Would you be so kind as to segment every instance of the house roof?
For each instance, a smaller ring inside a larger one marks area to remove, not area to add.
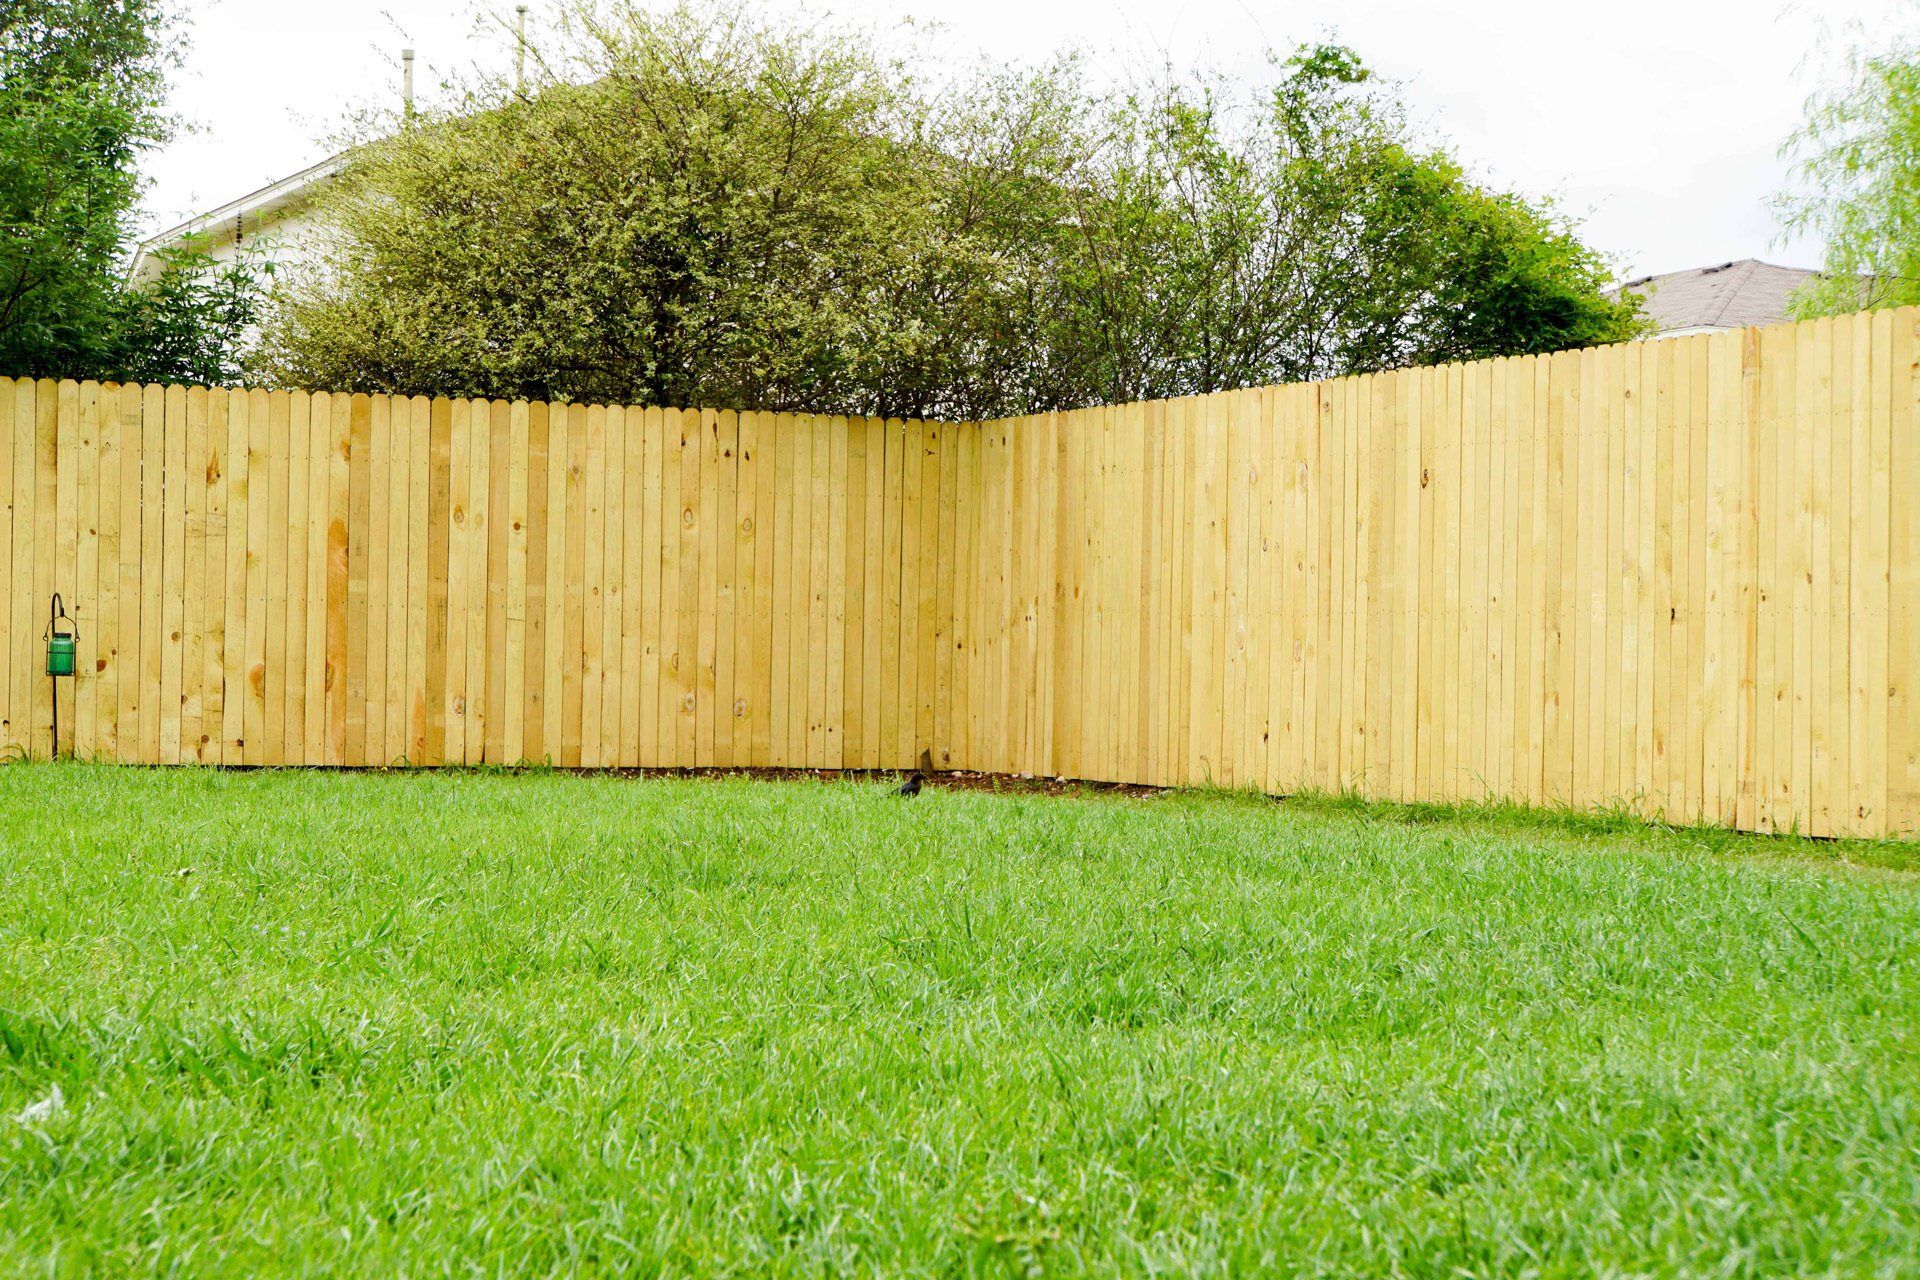
[[[1625,282],[1620,289],[1643,295],[1643,313],[1653,321],[1658,334],[1769,325],[1786,319],[1791,295],[1818,272],[1746,259],[1678,272],[1647,276]]]
[[[197,241],[217,244],[232,239],[242,227],[256,227],[264,220],[304,205],[320,186],[339,172],[348,156],[343,152],[145,239],[135,249],[129,273],[136,282],[156,272],[159,255]]]

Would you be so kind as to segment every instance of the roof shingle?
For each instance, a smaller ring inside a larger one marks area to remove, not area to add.
[[[1707,267],[1628,280],[1620,289],[1644,295],[1643,313],[1654,322],[1657,336],[1689,331],[1736,328],[1773,324],[1786,320],[1791,295],[1818,272],[1746,259]]]

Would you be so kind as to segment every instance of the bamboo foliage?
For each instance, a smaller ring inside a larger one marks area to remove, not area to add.
[[[1920,441],[1914,421],[1920,311],[1884,311],[1786,326],[970,424],[0,379],[0,745],[42,757],[51,749],[52,704],[39,641],[57,589],[81,627],[79,677],[59,689],[63,751],[122,762],[358,766],[550,762],[567,767],[673,767],[956,768],[1154,784],[1340,790],[1405,801],[1516,799],[1771,831],[1880,835],[1920,830]]]

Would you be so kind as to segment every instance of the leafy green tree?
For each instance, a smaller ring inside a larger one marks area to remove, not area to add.
[[[1848,55],[1845,83],[1810,98],[1804,122],[1783,150],[1794,159],[1802,189],[1782,196],[1778,204],[1788,231],[1817,235],[1826,242],[1824,272],[1796,295],[1793,312],[1800,317],[1848,313],[1867,307],[1920,304],[1920,34],[1909,28],[1878,49],[1856,47]]]
[[[235,373],[234,345],[251,321],[252,274],[242,266],[212,272],[204,261],[182,259],[150,289],[131,289],[123,277],[140,183],[139,155],[168,137],[169,121],[163,109],[166,70],[175,46],[170,20],[158,0],[0,0],[0,373],[34,376],[209,379]]]
[[[326,199],[332,245],[284,297],[264,348],[268,377],[312,386],[903,414],[995,412],[1017,402],[1038,328],[1031,262],[1064,204],[1058,189],[1034,177],[1022,137],[1042,135],[1051,119],[939,117],[899,67],[860,40],[684,9],[656,18],[622,6],[605,9],[565,8],[538,60],[547,78],[525,97],[506,84],[478,83],[445,110],[365,124],[355,160]],[[1042,101],[1010,90],[1001,96],[1011,114]]]
[[[165,48],[158,34],[160,15],[148,0],[7,0],[0,24],[0,367],[17,374],[61,374],[94,368],[109,355],[119,262],[139,188],[135,164],[139,151],[166,136],[161,109]]]
[[[265,287],[275,270],[271,263],[251,256],[219,264],[202,252],[181,249],[165,257],[159,274],[145,285],[118,291],[112,318],[114,349],[100,376],[126,381],[238,385],[243,379],[248,346],[261,321]]]
[[[1620,341],[1638,334],[1637,304],[1608,299],[1606,265],[1546,206],[1475,184],[1450,154],[1416,147],[1397,101],[1349,49],[1316,45],[1283,62],[1278,85],[1253,98],[1216,79],[1167,80],[1129,95],[1117,111],[1080,203],[1081,252],[1062,266],[1061,295],[1069,301],[1063,343],[1075,344],[1100,398],[1112,400],[1195,393],[1263,383],[1296,381],[1407,365]]]
[[[483,81],[438,112],[362,123],[356,158],[328,198],[331,249],[283,294],[263,349],[274,380],[371,390],[610,400],[971,418],[1361,371],[1400,364],[1616,340],[1636,332],[1633,305],[1606,299],[1604,266],[1548,208],[1476,185],[1446,153],[1417,148],[1395,99],[1345,48],[1310,48],[1282,66],[1278,83],[1251,100],[1220,80],[1157,80],[1116,95],[1090,94],[1073,58],[1026,73],[990,68],[949,74],[938,92],[906,61],[841,31],[762,23],[728,9],[681,8],[653,15],[627,0],[563,0],[539,54],[535,89]]]

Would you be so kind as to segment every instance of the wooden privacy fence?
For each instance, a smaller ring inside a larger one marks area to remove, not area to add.
[[[1920,441],[1915,425],[1917,311],[1883,312],[1790,326],[970,424],[54,382],[0,382],[0,594],[5,601],[0,740],[44,756],[51,744],[42,637],[49,594],[60,590],[81,627],[80,676],[60,692],[79,755],[134,762],[312,766],[550,761],[565,766],[910,767],[926,749],[940,766],[1149,783],[1340,789],[1406,800],[1512,798],[1776,830],[1884,834],[1920,828]]]

